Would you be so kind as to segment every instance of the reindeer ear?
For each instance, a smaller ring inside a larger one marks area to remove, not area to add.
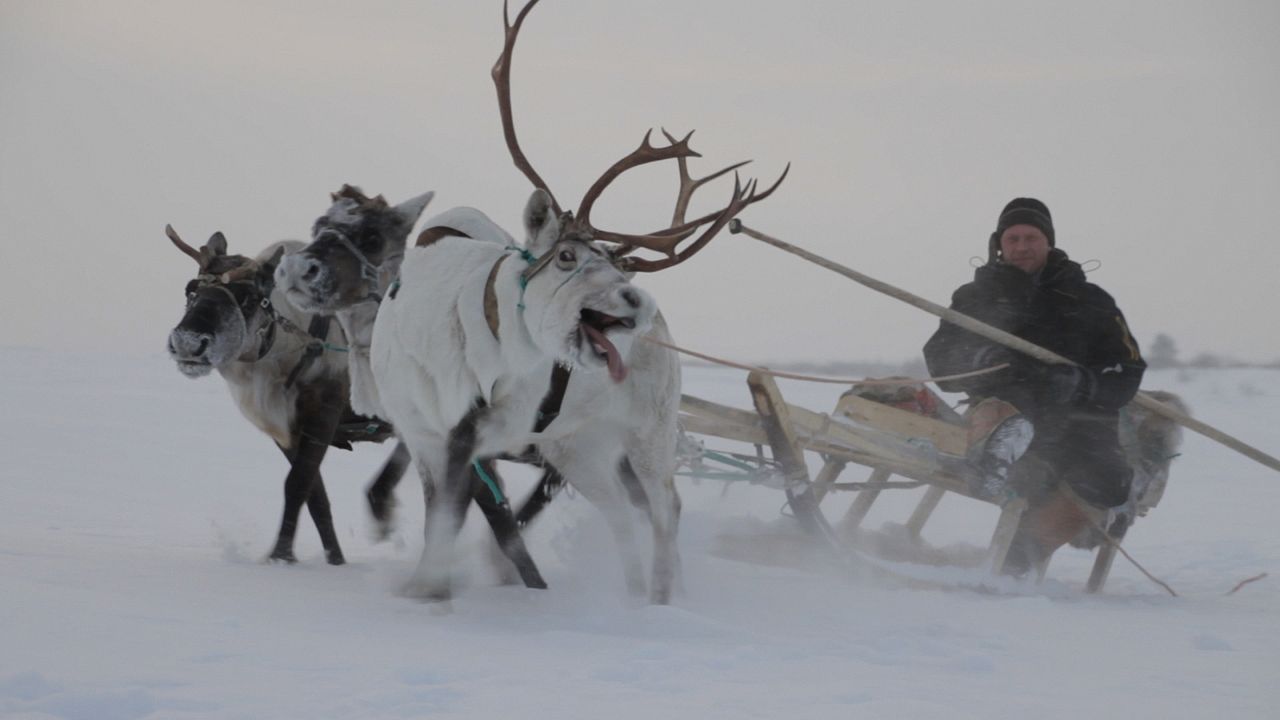
[[[397,205],[393,208],[393,212],[400,221],[411,229],[434,196],[433,190],[405,201]]]
[[[560,229],[559,219],[555,217],[553,201],[550,195],[542,189],[536,189],[531,195],[524,209],[523,217],[526,233],[526,248],[535,255],[541,255],[550,250],[559,237]]]
[[[267,273],[272,274],[282,258],[285,252],[285,247],[280,247],[265,261],[260,264],[261,269]]]
[[[221,230],[213,234],[202,249],[209,257],[222,256],[227,254],[227,241]]]
[[[264,295],[269,295],[274,288],[275,280],[275,271],[285,253],[285,247],[280,247],[266,260],[260,264],[256,279],[257,285]]]

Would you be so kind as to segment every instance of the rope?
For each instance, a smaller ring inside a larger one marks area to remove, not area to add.
[[[1269,575],[1265,572],[1241,581],[1232,589],[1224,594],[1229,596],[1234,594],[1247,584],[1266,578]]]
[[[508,245],[506,249],[517,253],[527,264],[530,268],[520,274],[518,280],[520,293],[517,304],[517,308],[521,311],[525,310],[524,298],[525,292],[529,278],[532,274],[536,273],[539,268],[534,269],[538,264],[539,258],[531,253],[528,249],[518,246],[512,245]]]
[[[1082,515],[1095,531],[1099,532],[1104,541],[1116,550],[1127,560],[1151,581],[1159,585],[1173,597],[1180,597],[1169,585],[1152,574],[1132,556],[1097,522],[1093,519],[1082,501],[1068,494],[1069,499],[1075,504]]]
[[[778,377],[809,382],[848,385],[856,384],[869,385],[893,385],[933,383],[962,379],[992,373],[1009,367],[1008,362],[990,367],[965,373],[943,376],[919,378],[876,379],[860,378],[840,378],[808,375],[771,370],[761,367],[744,364],[683,348],[646,335],[642,339],[653,344],[684,354],[717,364]]]

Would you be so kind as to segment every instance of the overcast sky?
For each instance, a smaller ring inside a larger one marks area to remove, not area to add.
[[[1077,259],[1101,261],[1089,277],[1115,296],[1145,348],[1158,331],[1173,335],[1185,357],[1207,351],[1263,362],[1280,358],[1277,270],[1280,260],[1280,2],[899,2],[700,0],[544,0],[526,22],[514,63],[515,116],[524,149],[564,205],[572,206],[603,168],[635,147],[647,127],[694,130],[695,174],[751,157],[750,172],[769,181],[791,160],[793,173],[774,197],[742,214],[745,223],[943,304],[972,271],[1004,202],[1019,194],[1043,198],[1053,212],[1059,245]],[[0,309],[7,345],[161,353],[195,266],[164,239],[166,222],[194,243],[221,229],[235,251],[253,254],[277,238],[304,238],[333,191],[348,182],[396,202],[430,189],[438,193],[429,213],[457,205],[476,205],[514,232],[530,186],[509,162],[489,72],[502,44],[499,0],[250,2],[0,0]],[[934,318],[755,241],[725,233],[689,263],[640,281],[658,297],[679,343],[749,361],[911,358],[937,325]],[[614,184],[593,217],[601,227],[646,231],[669,220],[675,168],[658,166]],[[727,184],[702,190],[703,209],[728,199]]]

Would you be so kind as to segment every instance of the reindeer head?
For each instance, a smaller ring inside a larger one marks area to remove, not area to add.
[[[202,376],[234,360],[256,360],[267,352],[274,336],[274,316],[270,304],[274,272],[284,249],[279,250],[263,264],[243,256],[227,254],[227,241],[221,232],[214,233],[206,244],[197,250],[183,242],[172,227],[166,226],[166,234],[179,249],[196,260],[199,266],[198,275],[186,285],[186,305],[182,319],[169,335],[167,349],[183,374],[193,378]]]
[[[683,262],[703,247],[744,208],[771,195],[786,176],[786,170],[772,186],[760,193],[754,180],[743,184],[736,179],[730,203],[720,210],[687,222],[684,217],[692,194],[704,184],[746,164],[740,162],[696,181],[687,174],[687,159],[699,155],[688,146],[689,135],[679,140],[663,131],[670,144],[660,147],[651,146],[648,132],[637,149],[614,164],[585,192],[576,214],[562,211],[549,187],[528,160],[518,142],[514,124],[510,83],[513,50],[522,24],[538,0],[529,0],[512,22],[504,2],[504,48],[492,70],[506,145],[516,166],[536,188],[524,211],[528,250],[536,260],[526,272],[525,303],[531,310],[538,303],[541,320],[531,328],[543,349],[573,363],[589,367],[607,366],[616,381],[626,374],[624,361],[634,337],[648,329],[657,307],[649,295],[629,284],[628,277],[635,272],[652,272]],[[644,164],[671,159],[678,161],[680,188],[670,226],[648,234],[627,234],[600,230],[591,224],[590,211],[606,187],[625,171]],[[649,259],[627,256],[640,248],[661,253],[664,257]],[[702,229],[701,235],[680,250],[679,245]],[[562,338],[559,352],[553,348],[555,338]]]
[[[523,215],[526,234],[525,255],[530,265],[521,274],[523,319],[534,341],[543,352],[566,365],[591,371],[606,370],[616,383],[624,380],[627,373],[627,361],[635,338],[648,331],[657,311],[656,303],[649,294],[631,284],[628,277],[614,265],[609,254],[567,216],[556,216],[550,194],[536,189],[526,205]]]
[[[382,196],[368,198],[357,188],[345,184],[340,191],[331,195],[334,204],[313,225],[312,242],[301,251],[285,257],[276,270],[276,281],[292,304],[307,312],[332,313],[366,301],[377,301],[397,271],[412,227],[435,193],[429,192],[391,207]]]

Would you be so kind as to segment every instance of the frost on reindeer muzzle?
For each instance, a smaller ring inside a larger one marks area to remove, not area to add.
[[[277,288],[281,290],[289,302],[305,312],[322,312],[332,310],[336,300],[333,281],[326,266],[303,251],[284,256],[277,267],[274,276]]]

